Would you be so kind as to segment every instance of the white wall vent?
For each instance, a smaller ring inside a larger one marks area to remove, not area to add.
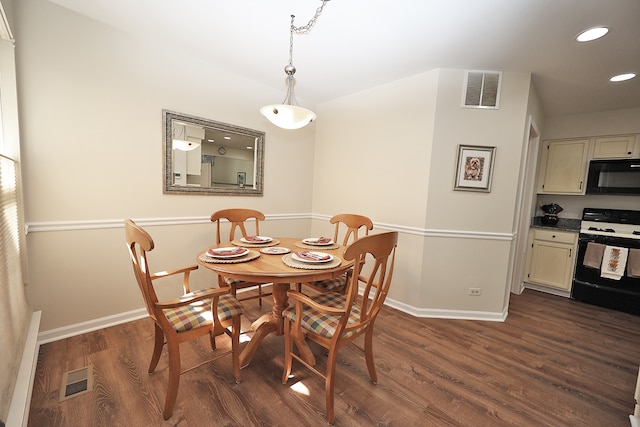
[[[496,71],[486,71],[468,70],[465,75],[464,93],[463,106],[470,108],[478,108],[499,109],[499,104],[501,81],[502,72]]]

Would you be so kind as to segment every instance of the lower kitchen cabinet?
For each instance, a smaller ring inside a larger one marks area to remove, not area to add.
[[[574,271],[574,267],[578,233],[541,229],[532,229],[529,236],[529,244],[524,281],[531,283],[568,291],[570,290]]]

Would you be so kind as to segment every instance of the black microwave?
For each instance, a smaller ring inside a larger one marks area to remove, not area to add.
[[[640,159],[625,159],[621,160],[590,160],[587,181],[586,194],[607,194],[630,195],[640,195]]]

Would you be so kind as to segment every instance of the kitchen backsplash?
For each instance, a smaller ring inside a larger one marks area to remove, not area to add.
[[[556,203],[564,209],[558,216],[560,218],[568,218],[581,219],[583,208],[587,207],[592,208],[604,208],[617,209],[640,210],[640,196],[624,196],[602,195],[565,195],[539,194],[537,197],[537,205],[533,216],[539,216],[544,214],[539,206],[552,203]]]

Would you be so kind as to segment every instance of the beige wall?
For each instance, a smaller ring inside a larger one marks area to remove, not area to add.
[[[527,105],[530,88],[530,73],[503,72],[500,106],[497,110],[460,108],[464,70],[442,70],[438,97],[436,125],[430,174],[429,200],[425,224],[427,229],[435,231],[438,236],[426,238],[422,281],[426,285],[421,300],[440,310],[462,310],[492,313],[506,312],[507,307],[504,298],[509,289],[510,254],[515,237],[515,216],[521,156],[526,133]],[[491,193],[452,191],[457,148],[458,144],[496,146]],[[482,296],[468,296],[469,287],[482,288]]]
[[[504,295],[508,287],[509,255],[513,239],[515,204],[531,77],[528,73],[504,73],[500,110],[461,109],[464,70],[434,70],[323,104],[318,111],[327,121],[317,128],[314,185],[314,213],[330,214],[345,208],[369,215],[381,228],[400,229],[399,263],[390,295],[400,308],[421,315],[499,318],[505,310]],[[453,190],[457,144],[497,146],[492,193],[459,192]],[[481,297],[468,297],[468,287],[482,287]],[[317,231],[321,225],[319,220],[313,225]]]
[[[178,48],[141,40],[42,0],[25,0],[16,5],[17,58],[27,214],[30,279],[27,293],[35,310],[42,310],[41,330],[45,331],[143,307],[127,257],[121,220],[131,218],[167,224],[148,229],[158,240],[157,269],[164,269],[194,262],[197,251],[213,240],[213,229],[207,219],[214,210],[230,207],[254,207],[273,217],[311,213],[314,126],[293,132],[275,129],[257,112],[260,106],[281,98],[285,92],[266,88],[224,70],[202,58],[186,56]],[[166,195],[162,194],[162,108],[230,123],[266,132],[264,197]],[[270,220],[264,231],[282,235],[308,234],[309,221]],[[195,280],[202,284],[210,283],[202,272]]]

